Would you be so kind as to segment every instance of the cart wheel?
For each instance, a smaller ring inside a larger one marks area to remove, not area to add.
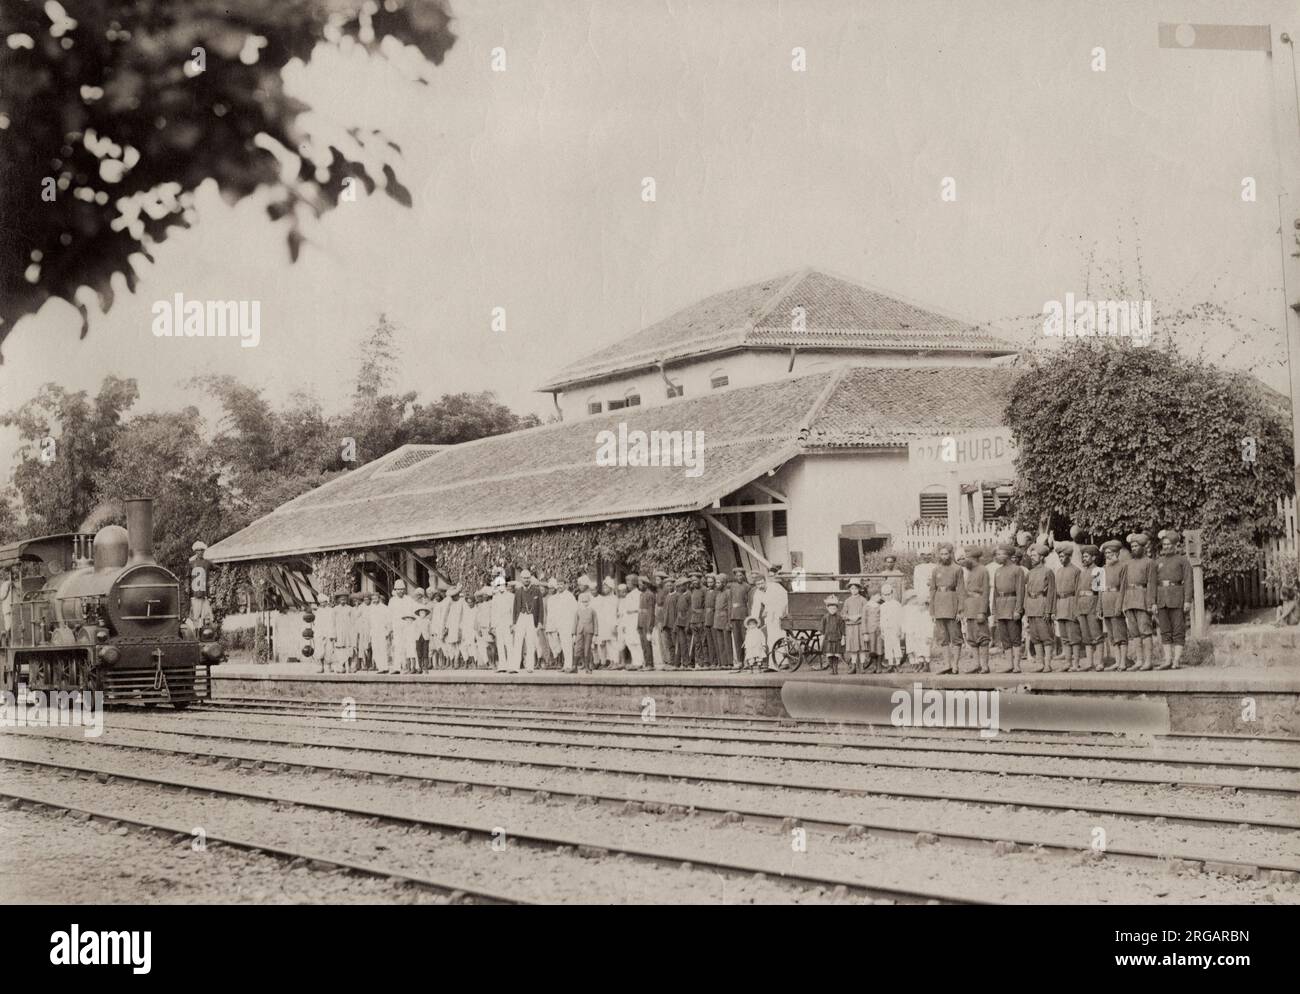
[[[796,638],[789,636],[783,636],[774,643],[770,655],[772,662],[779,670],[791,672],[797,671],[804,661],[803,647]]]
[[[828,661],[822,650],[820,633],[816,632],[802,633],[799,638],[804,659],[804,663],[809,669],[818,671],[825,670],[828,665]]]

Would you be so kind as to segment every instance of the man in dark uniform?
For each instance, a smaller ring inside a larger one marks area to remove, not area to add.
[[[1100,604],[1105,634],[1114,656],[1115,664],[1104,668],[1109,671],[1124,671],[1126,667],[1128,632],[1123,609],[1123,603],[1128,563],[1121,560],[1120,555],[1123,545],[1119,540],[1113,539],[1102,544],[1101,549],[1105,556],[1100,597]]]
[[[962,570],[952,562],[953,546],[949,543],[941,543],[937,549],[937,562],[930,576],[930,613],[933,620],[935,644],[943,648],[943,665],[936,673],[956,673],[961,647],[962,635],[959,617],[959,609],[964,592]]]
[[[1125,579],[1126,583],[1123,604],[1130,641],[1136,639],[1140,654],[1140,662],[1132,669],[1143,671],[1152,669],[1152,654],[1155,631],[1157,577],[1155,563],[1147,554],[1148,537],[1144,534],[1136,533],[1129,536],[1131,558],[1126,565]]]
[[[989,673],[988,657],[990,638],[988,620],[990,605],[990,591],[989,574],[982,562],[983,551],[976,546],[967,550],[964,557],[963,592],[960,604],[960,614],[965,626],[965,644],[972,648],[979,673]]]
[[[1050,672],[1050,660],[1053,654],[1054,640],[1052,621],[1055,611],[1055,578],[1053,573],[1043,561],[1048,551],[1046,545],[1038,544],[1028,550],[1029,572],[1025,579],[1025,623],[1027,627],[1027,653],[1030,659],[1036,658],[1043,672]],[[1033,651],[1037,644],[1038,652]]]
[[[1081,645],[1082,669],[1103,670],[1104,662],[1100,646],[1103,638],[1103,629],[1101,615],[1101,591],[1104,584],[1104,571],[1097,563],[1099,550],[1093,545],[1081,545],[1079,549],[1081,575],[1075,598],[1075,620],[1079,627]]]
[[[734,667],[735,663],[730,650],[729,595],[726,573],[718,573],[715,577],[715,586],[712,619],[712,642],[715,664],[720,668]]]
[[[1055,572],[1054,579],[1057,599],[1055,614],[1062,642],[1068,657],[1068,671],[1079,671],[1086,668],[1083,664],[1084,656],[1080,626],[1076,616],[1077,606],[1077,597],[1082,579],[1080,568],[1072,563],[1075,548],[1072,542],[1058,542],[1054,548],[1062,564]]]
[[[663,642],[665,658],[670,668],[677,669],[680,665],[680,659],[677,653],[676,636],[676,608],[675,577],[665,576],[656,597],[656,614],[662,610],[662,625],[661,638]]]
[[[670,669],[674,665],[665,635],[665,627],[669,593],[668,589],[669,581],[668,574],[661,569],[654,572],[655,588],[653,603],[652,657],[659,669]]]
[[[1011,656],[1011,672],[1020,672],[1021,628],[1021,618],[1024,612],[1025,580],[1026,572],[1010,560],[1015,547],[1009,543],[1000,543],[995,550],[995,561],[997,568],[993,575],[992,590],[993,615],[997,632],[997,640],[1004,653],[1009,649]]]
[[[732,580],[727,590],[729,603],[728,614],[735,664],[743,667],[744,659],[745,620],[749,613],[749,605],[750,585],[747,581],[743,567],[735,567],[732,571]]]
[[[675,598],[675,613],[674,622],[678,668],[694,668],[694,660],[690,657],[689,628],[691,608],[690,579],[684,575],[678,578],[677,591]]]
[[[1189,557],[1178,552],[1178,533],[1173,531],[1162,532],[1160,555],[1156,564],[1157,591],[1156,596],[1158,630],[1165,655],[1157,669],[1180,668],[1185,642],[1187,621],[1192,611],[1193,570]]]
[[[637,633],[641,641],[644,660],[644,668],[650,670],[655,669],[655,656],[653,642],[655,622],[655,582],[649,575],[643,574],[638,577],[640,592],[637,621]]]
[[[705,624],[705,609],[706,591],[702,583],[701,573],[693,570],[690,576],[689,629],[691,663],[698,668],[708,668],[710,664],[710,653],[708,644],[711,637],[709,630]]]

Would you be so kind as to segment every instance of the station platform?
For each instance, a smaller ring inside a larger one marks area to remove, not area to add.
[[[998,690],[1021,728],[1166,734],[1213,734],[1300,739],[1300,667],[1251,665],[1124,673],[1050,673],[933,675],[926,672],[835,676],[825,672],[765,673],[718,671],[600,671],[590,674],[545,671],[502,674],[485,670],[443,670],[424,674],[320,673],[314,664],[228,662],[213,669],[213,698],[260,698],[414,704],[438,707],[520,708],[641,713],[649,697],[657,715],[758,717],[881,723],[880,706],[897,690]]]

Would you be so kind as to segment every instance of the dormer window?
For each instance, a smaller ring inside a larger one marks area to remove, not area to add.
[[[684,396],[684,392],[681,385],[678,381],[677,383],[673,383],[667,388],[666,393],[667,399],[672,399]]]
[[[587,410],[589,415],[594,415],[602,413],[603,407],[602,403],[599,399],[590,398],[587,403]]]
[[[639,391],[635,390],[631,390],[625,395],[624,402],[625,407],[631,407],[640,406],[641,402]]]
[[[719,369],[710,374],[710,389],[717,389],[726,388],[729,384],[729,376],[724,370]]]

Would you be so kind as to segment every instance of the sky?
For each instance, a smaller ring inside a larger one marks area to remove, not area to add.
[[[197,373],[231,373],[280,401],[305,388],[332,411],[347,405],[361,339],[382,311],[398,322],[399,386],[433,399],[445,392],[491,390],[515,410],[549,414],[551,399],[533,390],[552,371],[711,293],[810,265],[860,280],[1021,338],[1035,335],[1045,301],[1146,294],[1159,317],[1208,302],[1217,319],[1175,332],[1190,352],[1202,347],[1287,392],[1278,218],[1278,101],[1270,58],[1261,52],[1158,49],[1158,21],[1300,25],[1294,4],[1263,2],[878,2],[763,0],[450,0],[458,40],[425,86],[411,81],[410,49],[390,60],[321,45],[307,65],[285,71],[291,91],[314,107],[305,123],[322,139],[353,123],[380,129],[403,148],[395,167],[415,199],[409,210],[380,194],[342,205],[315,225],[296,265],[258,196],[230,206],[207,186],[196,197],[197,224],[162,243],[133,296],[121,291],[109,314],[93,313],[87,338],[72,307],[55,301],[17,325],[2,350],[0,409],[18,405],[46,380],[93,392],[108,372],[139,380],[139,412],[197,402],[186,381]],[[260,300],[262,338],[255,349],[231,339],[155,338],[151,306],[180,292],[188,299]],[[0,431],[0,466],[12,467],[14,436]],[[1257,201],[1242,202],[1242,178],[1255,178]],[[806,50],[806,72],[791,70],[794,47]],[[655,202],[642,200],[643,178],[655,178]],[[505,49],[506,71],[492,71],[495,47]],[[955,180],[956,200],[940,197],[945,177]],[[493,308],[505,308],[505,330],[493,330]]]

